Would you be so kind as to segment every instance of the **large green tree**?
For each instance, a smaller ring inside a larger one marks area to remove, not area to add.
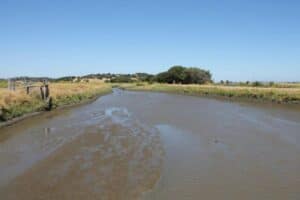
[[[168,71],[160,73],[156,75],[154,80],[158,82],[165,83],[173,83],[192,84],[203,84],[211,81],[212,76],[210,72],[199,68],[194,67],[190,67],[176,66],[172,66]]]
[[[170,81],[174,83],[182,83],[184,80],[184,76],[185,78],[184,72],[186,68],[182,66],[174,66],[172,67],[167,71]]]
[[[203,70],[195,67],[190,67],[192,68],[186,68],[183,72],[183,77],[184,75],[183,82],[181,83],[186,84],[203,84],[209,82],[211,82],[211,78],[212,76],[210,72],[208,71]]]

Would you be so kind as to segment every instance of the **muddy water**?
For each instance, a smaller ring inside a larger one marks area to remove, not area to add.
[[[261,106],[224,102],[210,99],[155,93],[131,92],[115,90],[114,93],[101,98],[94,103],[73,109],[48,113],[28,119],[13,126],[0,130],[0,199],[143,199],[254,199],[258,200],[273,199],[300,199],[300,110],[270,106]]]

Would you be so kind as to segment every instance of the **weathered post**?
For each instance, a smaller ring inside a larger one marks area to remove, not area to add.
[[[26,94],[29,95],[30,91],[30,86],[27,85],[26,88]]]
[[[48,98],[50,94],[49,87],[49,86],[46,80],[43,80],[43,86],[40,87],[41,92],[41,96],[43,100],[49,99]]]
[[[48,83],[46,80],[43,80],[43,86],[40,87],[41,95],[42,99],[45,101],[46,105],[46,110],[51,110],[52,108],[53,103],[52,102],[52,97],[50,95],[50,91]]]
[[[53,105],[52,101],[52,97],[49,97],[47,100],[47,105],[46,110],[50,111],[51,110]]]
[[[44,86],[41,86],[40,88],[41,96],[42,100],[45,100],[44,90]]]
[[[43,87],[45,87],[45,98],[48,99],[50,93],[48,84],[47,84]]]

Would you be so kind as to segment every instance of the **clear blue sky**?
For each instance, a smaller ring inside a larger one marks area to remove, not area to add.
[[[269,80],[280,81],[300,81],[300,0],[250,0],[246,1],[220,0],[195,1],[185,0],[119,0],[68,0],[0,0],[0,77],[8,77],[24,75],[35,76],[48,76],[55,77],[67,75],[79,75],[91,73],[102,73],[106,72],[121,73],[147,72],[156,73],[165,70],[172,65],[198,66],[210,70],[213,74],[215,80],[227,79],[236,81],[257,80],[265,81]]]

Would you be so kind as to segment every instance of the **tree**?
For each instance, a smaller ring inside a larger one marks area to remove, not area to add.
[[[194,67],[187,68],[182,66],[172,66],[168,71],[160,73],[155,76],[154,81],[156,81],[162,83],[172,83],[193,84],[203,84],[208,82],[212,82],[211,78],[212,76],[210,72],[205,70],[204,70]]]
[[[154,79],[156,82],[163,83],[172,83],[172,81],[170,77],[168,72],[163,72],[158,74],[157,74]]]
[[[186,68],[183,73],[184,75],[183,83],[186,84],[205,84],[203,83],[211,82],[211,75],[209,71],[207,71],[197,68],[193,67],[191,68]]]
[[[169,77],[168,77],[171,81],[172,83],[176,82],[174,83],[181,83],[185,80],[184,79],[185,76],[184,71],[187,69],[181,66],[174,66],[170,68],[167,72]]]

